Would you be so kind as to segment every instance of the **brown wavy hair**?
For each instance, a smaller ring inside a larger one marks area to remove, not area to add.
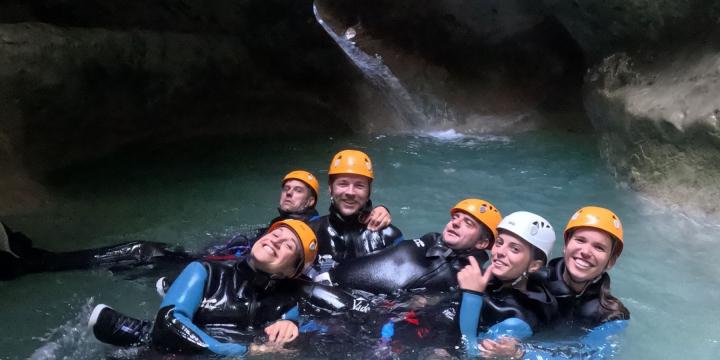
[[[628,320],[630,317],[630,312],[619,299],[612,295],[610,289],[611,281],[609,275],[605,274],[600,288],[599,299],[602,316],[601,322],[616,320]]]

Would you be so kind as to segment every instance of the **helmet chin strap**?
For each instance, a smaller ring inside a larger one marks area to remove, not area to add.
[[[519,277],[512,282],[511,286],[514,287],[519,283],[524,280],[528,279],[528,276],[527,271],[524,271]]]

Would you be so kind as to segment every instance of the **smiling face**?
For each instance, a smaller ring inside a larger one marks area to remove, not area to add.
[[[452,215],[450,220],[445,227],[443,231],[443,240],[448,247],[454,250],[464,250],[473,248],[483,249],[488,245],[489,241],[484,234],[482,225],[474,218],[468,214],[462,211],[455,211]]]
[[[251,255],[255,268],[270,274],[278,274],[289,277],[294,275],[301,257],[301,250],[298,239],[294,232],[285,226],[281,226],[266,234],[256,241],[251,249]]]
[[[533,247],[523,239],[510,232],[501,230],[498,235],[491,250],[491,259],[493,266],[492,274],[503,281],[511,281],[520,277],[523,273],[532,271],[531,266],[533,262],[532,251],[533,253]]]
[[[581,227],[574,230],[570,235],[566,241],[564,252],[565,269],[564,278],[575,290],[581,289],[585,282],[593,280],[611,266],[611,256],[613,241],[609,234],[604,231],[587,227]]]
[[[283,211],[291,213],[300,213],[306,209],[315,206],[315,198],[312,191],[310,189],[306,184],[298,180],[291,179],[283,183],[280,196],[279,204],[279,208]]]
[[[333,200],[333,204],[338,211],[345,216],[350,216],[358,213],[365,205],[369,199],[371,190],[371,186],[369,178],[361,175],[347,174],[334,175],[329,188],[330,194]]]

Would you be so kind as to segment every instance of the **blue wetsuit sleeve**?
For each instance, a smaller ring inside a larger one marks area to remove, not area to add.
[[[570,359],[599,360],[612,358],[618,349],[613,340],[618,335],[623,333],[628,324],[628,320],[617,320],[604,323],[594,328],[577,342],[559,342],[534,344],[526,347],[523,359],[551,360]]]
[[[198,309],[202,300],[204,288],[208,274],[204,266],[198,262],[193,262],[186,267],[168,290],[161,304],[161,308],[173,305],[175,318],[198,335],[207,345],[209,350],[217,354],[231,356],[244,355],[247,351],[247,346],[235,343],[222,343],[209,335],[202,330],[196,325],[191,320]]]
[[[479,351],[477,345],[477,336],[478,324],[483,301],[482,295],[465,291],[463,291],[460,309],[459,321],[462,338],[462,342],[468,355],[473,356],[479,355]]]
[[[469,356],[475,356],[479,355],[478,340],[482,340],[486,339],[495,340],[503,336],[509,336],[519,339],[523,339],[532,336],[533,332],[528,323],[518,318],[509,318],[492,326],[484,333],[478,334],[477,332],[479,319],[483,301],[482,295],[464,290],[460,310],[460,316],[459,318],[463,344]]]
[[[488,331],[483,334],[479,334],[478,338],[482,340],[486,339],[495,340],[501,337],[506,336],[512,337],[521,340],[529,337],[533,335],[533,331],[527,322],[518,318],[509,318],[488,328]]]
[[[282,315],[281,319],[284,320],[289,320],[295,322],[296,324],[298,323],[300,319],[299,307],[300,306],[296,305],[294,307]]]

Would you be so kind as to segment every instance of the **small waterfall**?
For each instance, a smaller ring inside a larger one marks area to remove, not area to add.
[[[400,118],[403,124],[406,129],[423,129],[428,127],[432,123],[429,119],[419,108],[411,95],[396,76],[392,72],[382,61],[382,57],[378,55],[372,56],[364,52],[348,39],[335,33],[333,29],[320,17],[315,3],[313,9],[314,14],[318,22],[324,29],[334,40],[370,82],[381,92],[382,98],[386,100],[387,104]]]
[[[411,88],[412,92],[408,90],[387,65],[384,64],[381,56],[367,54],[351,40],[356,34],[355,29],[350,26],[343,35],[338,35],[321,17],[317,6],[313,3],[313,11],[317,21],[345,53],[379,94],[377,101],[382,101],[393,114],[398,128],[401,132],[433,136],[440,133],[442,138],[451,133],[464,136],[482,134],[512,133],[537,128],[542,122],[542,117],[533,107],[528,107],[521,101],[514,102],[510,101],[509,106],[515,110],[492,111],[492,102],[499,98],[508,101],[509,96],[489,97],[473,93],[473,89],[467,89],[473,96],[474,100],[460,99],[459,105],[434,93],[432,84],[422,84],[420,89]]]

